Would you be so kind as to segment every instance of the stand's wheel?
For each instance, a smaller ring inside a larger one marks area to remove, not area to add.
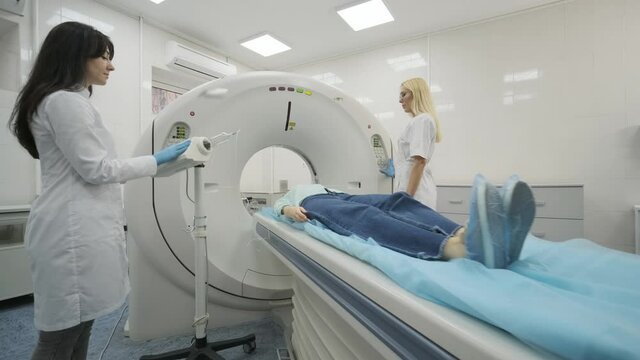
[[[243,344],[243,351],[248,354],[255,352],[256,348],[256,342],[257,341],[253,340],[248,343]]]

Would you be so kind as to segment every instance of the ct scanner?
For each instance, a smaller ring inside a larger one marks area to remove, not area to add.
[[[460,313],[429,302],[405,291],[373,268],[287,225],[258,214],[252,217],[242,203],[239,186],[243,166],[255,152],[273,145],[286,147],[301,155],[312,170],[315,182],[351,193],[391,193],[391,180],[377,171],[387,163],[390,139],[375,117],[356,101],[338,89],[304,76],[277,72],[256,72],[230,77],[205,84],[183,95],[159,114],[136,147],[135,154],[149,154],[184,138],[237,132],[236,138],[216,148],[204,171],[208,251],[208,298],[209,328],[235,324],[271,315],[282,323],[295,356],[300,359],[453,358],[494,359],[550,357],[530,348],[498,329]],[[132,290],[129,299],[129,336],[136,340],[191,333],[194,310],[194,243],[185,229],[193,220],[193,173],[192,169],[168,177],[134,180],[125,185],[125,208],[128,220],[128,249]]]

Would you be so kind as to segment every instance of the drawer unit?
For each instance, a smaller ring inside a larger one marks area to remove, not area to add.
[[[462,224],[462,225],[466,224],[466,223],[468,219],[468,214],[464,214],[446,213],[441,213],[442,215],[458,224]]]
[[[533,235],[544,239],[558,241],[583,237],[583,185],[534,185],[532,189],[536,204],[536,216],[531,231]],[[472,187],[468,185],[438,185],[437,210],[448,218],[463,225],[467,220],[469,211],[469,201]]]
[[[29,212],[29,206],[8,207],[0,207],[0,273],[3,274],[0,278],[0,300],[7,299],[32,293],[33,291],[31,276],[30,265],[24,244],[24,233]]]
[[[564,187],[542,186],[533,186],[532,188],[536,204],[536,218],[543,218],[578,219],[583,219],[584,215],[583,204],[583,190],[582,186],[568,186]]]
[[[540,218],[536,218],[530,232],[536,237],[548,240],[566,240],[576,238],[581,238],[584,236],[583,231],[583,220],[575,219],[560,219]]]
[[[436,209],[441,213],[460,214],[468,214],[469,208],[469,203],[471,191],[471,187],[467,186],[438,186],[438,192]]]

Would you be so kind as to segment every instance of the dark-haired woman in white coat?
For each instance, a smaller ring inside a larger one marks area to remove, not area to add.
[[[128,268],[125,250],[124,221],[120,184],[128,180],[156,174],[158,165],[176,158],[190,145],[188,141],[168,147],[152,155],[123,159],[117,157],[113,138],[89,100],[93,85],[105,85],[111,72],[115,69],[111,62],[114,54],[113,45],[108,37],[88,25],[75,22],[67,22],[54,27],[46,37],[26,85],[20,92],[10,120],[11,129],[22,146],[36,159],[40,159],[42,187],[41,195],[33,202],[26,232],[26,246],[30,258],[34,288],[34,318],[40,337],[31,359],[85,359],[93,320],[120,307],[124,302],[129,290]]]

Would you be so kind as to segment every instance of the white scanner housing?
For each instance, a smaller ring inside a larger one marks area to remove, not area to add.
[[[193,170],[180,171],[173,176],[161,177],[199,162],[204,162],[205,209],[207,216],[209,327],[229,325],[262,317],[281,306],[289,306],[291,294],[291,273],[267,248],[255,233],[254,221],[242,202],[239,186],[241,173],[246,163],[256,152],[273,145],[287,148],[299,154],[308,164],[315,182],[354,194],[391,192],[391,180],[380,173],[379,169],[386,166],[391,145],[390,138],[374,116],[355,100],[338,89],[305,76],[278,72],[252,72],[207,83],[183,95],[162,111],[143,135],[135,150],[136,155],[151,154],[170,144],[189,138],[203,137],[201,142],[196,141],[175,164],[159,169],[158,177],[131,181],[125,185],[125,205],[128,222],[128,245],[132,290],[129,301],[129,331],[132,339],[145,339],[191,332],[194,289],[194,255],[193,242],[186,228],[193,220]],[[204,139],[221,133],[236,134],[223,145],[203,151]]]

